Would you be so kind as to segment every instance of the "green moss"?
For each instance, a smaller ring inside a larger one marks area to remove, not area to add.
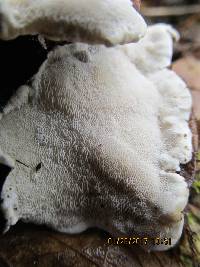
[[[180,245],[180,256],[183,266],[188,267],[199,266],[200,260],[200,210],[198,202],[192,202],[191,206],[189,206],[189,210],[190,210],[186,215],[186,219],[187,229],[189,229],[185,234],[183,239]],[[200,150],[197,154],[197,171],[195,176],[195,180],[192,186],[192,191],[191,195],[192,199],[199,199],[200,193]]]
[[[191,258],[185,255],[181,255],[180,257],[181,261],[182,262],[184,267],[193,267],[193,262]]]
[[[191,212],[189,212],[188,214],[187,212],[187,217],[188,223],[190,226],[190,228],[192,224],[193,226],[196,222],[197,224],[197,220],[195,215]]]
[[[198,162],[199,160],[200,162],[200,152],[199,150],[196,156]]]
[[[195,180],[193,184],[193,188],[194,188],[196,193],[199,194],[200,192],[200,180],[198,179],[196,180]]]
[[[192,186],[197,194],[200,194],[200,171],[198,171],[197,173],[196,171],[195,177],[195,181],[194,181]]]

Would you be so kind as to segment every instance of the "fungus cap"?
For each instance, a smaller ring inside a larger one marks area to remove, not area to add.
[[[0,0],[0,18],[1,16],[0,39],[6,40],[15,38],[20,35],[31,35],[40,34],[47,38],[55,41],[78,42],[112,45],[127,43],[139,40],[145,34],[146,24],[143,19],[133,6],[130,0],[55,0]]]
[[[6,230],[20,219],[29,222],[47,225],[59,231],[67,233],[79,233],[91,227],[99,227],[109,232],[114,236],[131,236],[172,238],[171,245],[145,246],[151,249],[163,250],[175,245],[181,236],[184,220],[183,211],[188,201],[189,190],[184,178],[179,174],[180,164],[190,162],[192,155],[191,132],[188,125],[191,108],[191,97],[185,84],[174,72],[162,67],[163,59],[159,68],[146,73],[123,46],[110,47],[77,43],[57,47],[50,53],[29,86],[22,86],[4,109],[0,123],[0,138],[1,158],[4,163],[10,163],[12,169],[5,181],[1,195],[2,201],[1,208],[7,221]],[[142,43],[141,49],[148,49],[148,43],[154,33],[164,35],[163,41],[173,37],[164,24],[161,28],[156,26],[147,32],[146,45]],[[164,58],[171,55],[172,46],[167,45],[163,54]],[[164,46],[157,37],[154,41],[156,50]],[[147,65],[157,53],[147,54]]]

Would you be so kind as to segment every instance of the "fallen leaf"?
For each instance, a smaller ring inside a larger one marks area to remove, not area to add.
[[[125,247],[121,246],[107,245],[107,241],[108,235],[98,230],[91,230],[79,235],[68,235],[54,232],[46,228],[33,226],[31,225],[18,224],[9,232],[0,238],[1,247],[0,248],[0,266],[3,267],[58,267],[138,267],[163,267],[179,267],[181,266],[173,255],[173,251],[164,252],[150,253],[143,251],[137,247]]]
[[[174,62],[172,69],[181,77],[185,80],[188,86],[191,90],[199,90],[200,92],[200,60],[196,59],[193,55],[188,55]]]
[[[200,60],[192,55],[186,55],[186,56],[174,62],[173,66],[172,64],[172,69],[183,79],[191,90],[191,92],[193,99],[193,106],[194,116],[196,117],[198,130],[200,136]]]

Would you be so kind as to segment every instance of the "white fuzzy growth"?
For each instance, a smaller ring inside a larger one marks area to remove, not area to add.
[[[28,102],[28,99],[30,95],[30,88],[28,86],[24,85],[24,86],[19,87],[15,95],[11,97],[11,98],[4,109],[3,112],[5,114],[12,112],[14,110],[19,109],[25,104]]]
[[[165,131],[163,131],[163,137],[166,143],[166,147],[167,153],[163,153],[161,156],[161,166],[166,169],[180,171],[180,163],[184,164],[190,161],[192,156],[192,135],[188,125],[192,103],[191,95],[183,80],[172,71],[166,69],[171,63],[173,51],[173,40],[179,40],[179,33],[169,25],[163,24],[158,24],[149,27],[145,36],[138,43],[125,45],[118,47],[124,52],[138,69],[149,79],[154,83],[163,99],[159,112],[160,124]]]
[[[3,190],[1,197],[4,200],[0,207],[3,213],[5,218],[6,218],[6,224],[5,228],[3,232],[5,233],[9,230],[11,226],[16,224],[19,219],[19,215],[15,210],[17,206],[18,200],[17,201],[17,196],[15,192],[12,192],[7,190]]]
[[[163,24],[158,24],[148,27],[146,34],[138,43],[124,45],[120,48],[125,51],[125,52],[132,62],[136,65],[138,69],[144,73],[150,73],[170,66],[172,58],[173,50],[173,40],[179,40],[179,35],[177,31],[169,25]]]
[[[31,34],[40,34],[49,39],[60,41],[96,43],[104,43],[110,45],[126,43],[136,41],[145,34],[146,25],[143,19],[135,9],[134,9],[130,0],[55,0],[39,0],[15,1],[1,0],[0,6],[1,22],[1,26],[0,39],[13,39],[20,35]]]
[[[166,148],[167,152],[162,157],[164,161],[162,163],[164,166],[168,165],[169,170],[173,169],[173,165],[176,161],[176,170],[179,171],[179,164],[185,164],[191,160],[193,148],[192,147],[192,135],[188,124],[192,103],[192,98],[190,94],[188,89],[183,81],[172,71],[166,69],[153,74],[148,76],[154,83],[157,87],[160,93],[163,97],[163,101],[160,109],[161,127],[166,130],[163,133],[163,137],[166,143]]]
[[[2,152],[1,148],[0,151],[0,164],[1,164],[11,167],[11,168],[14,167],[15,163],[15,161],[9,156],[5,154],[7,153]]]
[[[180,163],[187,163],[192,156],[191,134],[188,124],[191,108],[191,97],[184,83],[174,72],[164,69],[171,50],[168,44],[165,53],[157,53],[163,63],[147,73],[146,68],[154,55],[148,54],[144,68],[127,55],[122,47],[107,48],[102,45],[95,46],[79,43],[56,48],[51,52],[35,77],[32,86],[32,102],[24,102],[20,109],[11,110],[0,119],[0,148],[17,161],[3,188],[3,207],[8,217],[12,214],[13,204],[5,197],[9,187],[14,188],[13,195],[17,197],[18,212],[9,223],[16,222],[16,218],[35,223],[44,223],[62,232],[76,233],[90,227],[97,226],[115,235],[130,235],[171,237],[173,246],[181,236],[183,225],[183,212],[188,200],[189,190],[183,177],[175,172],[180,169]],[[150,44],[148,38],[140,43],[142,50]],[[150,249],[168,249],[167,245]],[[167,27],[159,28],[162,35]],[[39,163],[41,168],[37,169]]]

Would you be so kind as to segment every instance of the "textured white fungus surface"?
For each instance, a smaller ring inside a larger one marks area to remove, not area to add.
[[[145,37],[135,44],[107,48],[103,45],[92,45],[80,43],[57,46],[49,55],[34,78],[30,87],[22,86],[6,107],[0,121],[0,160],[7,163],[11,162],[12,169],[4,184],[1,196],[3,200],[1,207],[7,220],[6,231],[20,219],[39,224],[45,224],[59,231],[69,233],[78,233],[90,227],[100,227],[115,236],[172,237],[172,246],[180,239],[183,226],[183,211],[187,203],[189,191],[183,177],[179,175],[180,164],[190,162],[192,154],[191,134],[188,124],[191,108],[191,97],[183,81],[173,72],[165,68],[170,64],[172,53],[172,38],[178,34],[169,26],[158,25],[149,28]],[[150,248],[163,250],[170,247],[161,245]],[[115,1],[117,5],[129,1]],[[106,4],[112,1],[101,1]]]
[[[90,43],[103,43],[110,45],[135,41],[145,34],[146,24],[143,19],[135,9],[134,9],[130,0],[47,0],[1,0],[0,3],[1,28],[0,33],[0,38],[5,40],[14,38],[20,35],[31,34],[41,34],[47,38],[61,41],[78,42],[78,41]]]
[[[139,42],[128,44],[121,47],[129,57],[133,63],[137,66],[138,69],[144,73],[150,73],[163,68],[170,66],[172,57],[173,49],[172,50],[173,43],[173,39],[178,42],[179,38],[179,33],[173,28],[169,25],[160,23],[153,26],[149,26],[146,35]]]

